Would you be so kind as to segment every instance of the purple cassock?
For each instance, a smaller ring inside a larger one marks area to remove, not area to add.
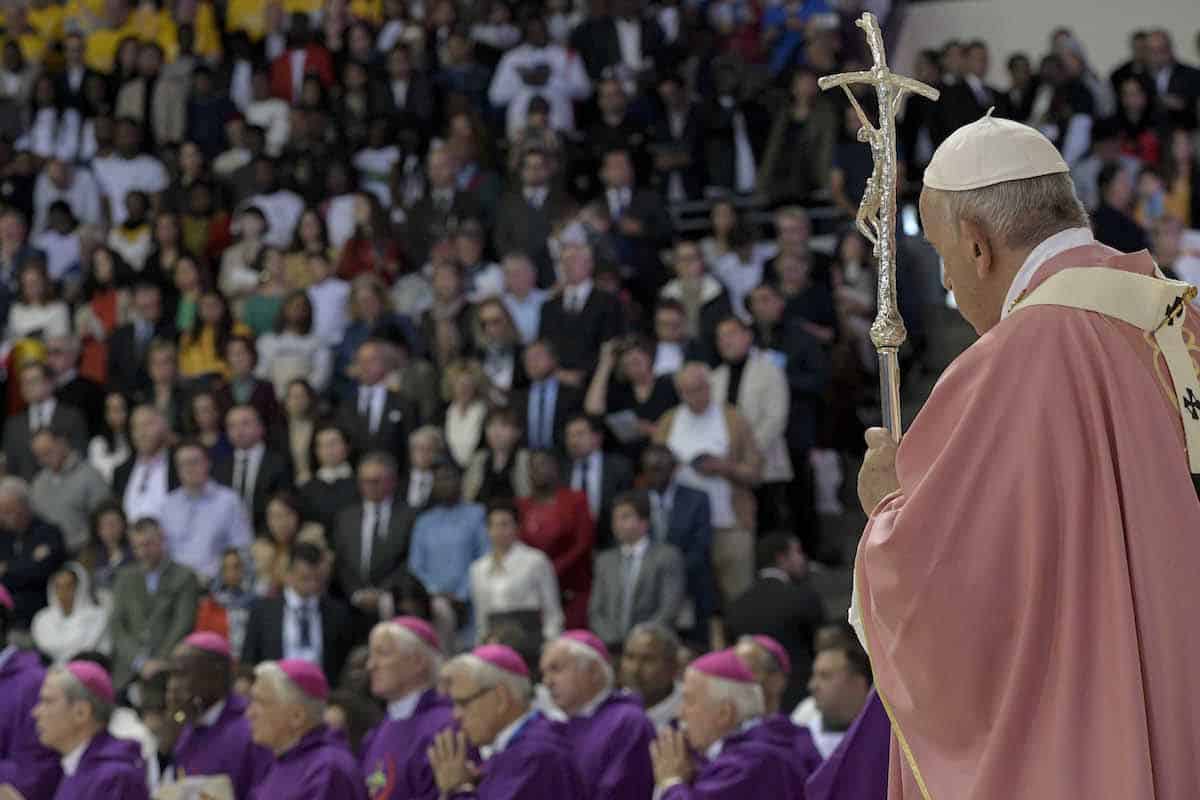
[[[637,698],[624,692],[613,692],[591,715],[571,718],[566,723],[566,736],[594,800],[637,800],[650,797],[653,793],[654,779],[649,749],[655,737],[655,730]]]
[[[112,800],[117,797],[123,800],[150,800],[146,780],[146,767],[141,757],[141,749],[139,743],[113,737],[102,730],[88,744],[74,773],[63,778],[54,796],[54,800]]]
[[[436,734],[454,724],[451,704],[432,690],[426,690],[420,697],[411,717],[385,720],[368,733],[362,744],[361,770],[369,800],[436,800],[440,795],[426,754]]]
[[[28,800],[51,800],[61,777],[60,758],[58,754],[40,744],[31,711],[37,702],[45,671],[37,655],[29,651],[20,651],[13,649],[0,666],[0,785],[10,783]]]
[[[889,719],[878,696],[872,691],[864,707],[832,754],[810,778],[807,783],[807,800],[887,800],[888,784],[891,728]]]
[[[331,731],[324,725],[319,725],[302,737],[296,745],[275,759],[267,774],[252,793],[253,800],[365,800],[366,795],[356,761],[347,748],[345,740]]]
[[[805,781],[823,762],[808,728],[795,725],[786,714],[777,713],[764,718],[761,724],[750,731],[752,736],[764,737],[792,753],[796,764],[803,772]]]
[[[248,800],[254,786],[260,782],[271,765],[272,755],[270,751],[253,743],[249,723],[245,716],[247,700],[240,696],[231,693],[226,699],[223,708],[213,724],[206,726],[197,721],[190,722],[182,729],[173,751],[174,762],[177,770],[188,776],[203,776],[228,775],[233,786],[236,800]]]
[[[772,731],[762,730],[762,724],[748,730],[733,734],[724,740],[720,753],[712,760],[703,759],[691,783],[678,784],[666,790],[660,800],[754,800],[759,797],[774,800],[805,800],[804,785],[801,771],[796,762],[794,751],[781,746]]]
[[[539,713],[534,713],[516,732],[505,749],[486,760],[482,767],[482,777],[477,790],[452,794],[451,800],[589,800],[590,795],[571,753],[563,725],[546,719]]]

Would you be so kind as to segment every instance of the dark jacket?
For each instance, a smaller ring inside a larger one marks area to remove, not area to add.
[[[46,588],[52,575],[59,569],[66,557],[63,539],[59,529],[35,516],[23,533],[18,534],[7,530],[0,534],[0,564],[7,565],[2,580],[14,600],[14,627],[26,629],[30,626],[34,614],[46,605],[47,593]]]
[[[253,665],[266,661],[277,661],[283,657],[283,635],[286,604],[283,597],[263,597],[255,599],[247,623],[241,661],[247,665]],[[323,596],[319,600],[322,635],[322,668],[331,685],[336,685],[347,656],[353,645],[353,633],[352,616],[349,608],[338,600]]]

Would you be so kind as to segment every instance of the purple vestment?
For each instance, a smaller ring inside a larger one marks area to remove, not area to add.
[[[369,800],[437,800],[439,793],[426,752],[437,733],[454,725],[451,704],[432,690],[427,690],[421,696],[411,718],[385,720],[368,733],[362,744],[361,770]]]
[[[269,750],[253,744],[249,723],[244,716],[248,701],[238,695],[230,694],[225,701],[225,705],[214,724],[206,727],[190,722],[183,727],[174,749],[174,761],[177,770],[188,776],[229,775],[237,800],[248,800],[254,787],[265,775],[271,764],[272,756]]]
[[[591,800],[578,767],[572,757],[563,725],[546,719],[539,713],[531,717],[510,741],[504,750],[494,755],[483,764],[480,784],[475,791],[454,793],[452,800]]]
[[[290,749],[275,759],[267,774],[252,793],[253,800],[365,800],[366,794],[355,760],[347,748],[345,741],[322,724],[307,733]]]
[[[720,753],[711,761],[703,760],[691,783],[677,784],[662,794],[661,800],[805,800],[804,785],[801,770],[796,762],[794,749],[788,749],[775,740],[775,733],[760,724],[744,732],[736,733],[725,739]]]
[[[628,693],[615,692],[602,702],[591,716],[570,718],[566,723],[567,740],[578,763],[593,800],[641,800],[651,798],[654,786],[653,768],[648,748],[655,737],[655,728],[646,716],[639,700]]]
[[[117,797],[123,800],[150,800],[146,780],[146,767],[141,757],[140,745],[135,742],[113,737],[102,730],[88,744],[74,774],[63,778],[54,796],[54,800],[112,800]]]
[[[11,783],[28,800],[48,800],[53,797],[61,777],[60,756],[40,743],[31,711],[37,702],[45,671],[37,655],[28,651],[13,651],[0,670],[0,784]]]
[[[751,729],[751,736],[764,736],[793,754],[797,765],[802,769],[805,781],[823,762],[808,728],[795,725],[787,715],[778,713],[764,718],[759,728]]]
[[[887,714],[873,689],[864,707],[832,754],[807,782],[807,800],[887,800],[891,727]]]

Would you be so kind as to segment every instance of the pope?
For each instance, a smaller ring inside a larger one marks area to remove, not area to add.
[[[883,430],[871,430],[858,493],[869,518],[857,552],[852,617],[871,659],[878,693],[893,722],[890,793],[892,800],[1109,797],[1127,800],[1186,800],[1200,796],[1200,760],[1196,756],[1200,716],[1200,640],[1186,631],[1200,612],[1200,501],[1200,386],[1194,357],[1200,329],[1192,286],[1163,279],[1148,253],[1123,254],[1096,242],[1064,161],[1053,145],[1034,128],[988,116],[955,131],[937,149],[925,173],[919,209],[925,235],[944,261],[945,285],[980,338],[947,368],[896,450]]]
[[[441,645],[437,633],[428,622],[413,616],[401,616],[375,625],[370,635],[367,666],[372,694],[387,702],[388,718],[369,732],[362,745],[361,768],[368,796],[373,800],[437,800],[439,793],[426,753],[437,733],[453,725],[451,704],[436,692],[434,686],[441,661]]]
[[[780,744],[776,736],[761,725],[764,708],[763,693],[753,674],[732,649],[710,653],[695,660],[685,672],[680,717],[685,732],[663,728],[650,748],[656,783],[654,800],[746,800],[750,797],[804,799],[804,773],[797,765],[795,751]]]
[[[541,668],[543,680],[556,706],[567,716],[566,735],[594,800],[634,800],[651,797],[654,782],[648,747],[655,737],[655,729],[637,697],[627,692],[615,690],[615,679],[609,652],[599,637],[587,630],[568,630],[548,646],[543,654]]]
[[[558,800],[565,798],[588,800],[590,796],[572,755],[562,724],[550,721],[532,707],[533,688],[527,665],[516,651],[504,645],[483,645],[450,661],[443,670],[442,682],[453,704],[454,716],[462,730],[447,730],[438,735],[427,753],[442,797],[452,800]],[[475,764],[470,758],[469,747],[479,747],[482,765]]]
[[[253,743],[249,722],[245,716],[247,700],[233,692],[234,668],[230,645],[224,637],[211,632],[199,632],[186,637],[172,652],[167,690],[168,711],[184,723],[173,750],[177,776],[184,777],[228,775],[237,800],[249,799],[252,790],[265,774],[272,760],[270,751]]]
[[[319,667],[303,660],[285,659],[277,662],[265,661],[257,666],[246,716],[250,723],[254,743],[270,750],[275,755],[271,767],[252,795],[253,800],[365,800],[366,796],[356,763],[343,740],[324,725],[323,718],[330,687]]]

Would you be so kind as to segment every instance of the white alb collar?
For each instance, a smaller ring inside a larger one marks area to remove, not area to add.
[[[612,687],[608,687],[599,693],[590,701],[581,708],[578,713],[571,715],[577,718],[588,718],[594,715],[601,705],[609,699],[613,693]]]
[[[421,698],[424,693],[425,689],[420,689],[413,691],[399,699],[389,703],[387,707],[387,711],[389,719],[396,720],[404,720],[412,717]]]
[[[64,776],[70,777],[77,771],[85,751],[90,743],[90,740],[86,740],[61,759],[61,765]]]
[[[705,752],[705,756],[709,761],[713,761],[719,756],[723,749],[725,742],[730,738],[734,736],[739,735],[755,727],[761,723],[761,719],[756,717],[744,721],[744,722],[728,734],[710,745]]]
[[[1090,228],[1084,227],[1077,227],[1062,231],[1044,240],[1033,249],[1014,278],[1007,294],[1001,312],[1001,320],[1005,319],[1021,296],[1026,290],[1040,267],[1052,258],[1066,251],[1077,247],[1095,244],[1096,240]]]
[[[485,760],[489,759],[506,749],[512,739],[523,726],[537,712],[532,708],[497,734],[492,744],[480,748],[481,757]]]
[[[199,727],[212,727],[217,721],[225,708],[226,704],[225,700],[220,700],[211,707],[199,718],[198,723]]]

